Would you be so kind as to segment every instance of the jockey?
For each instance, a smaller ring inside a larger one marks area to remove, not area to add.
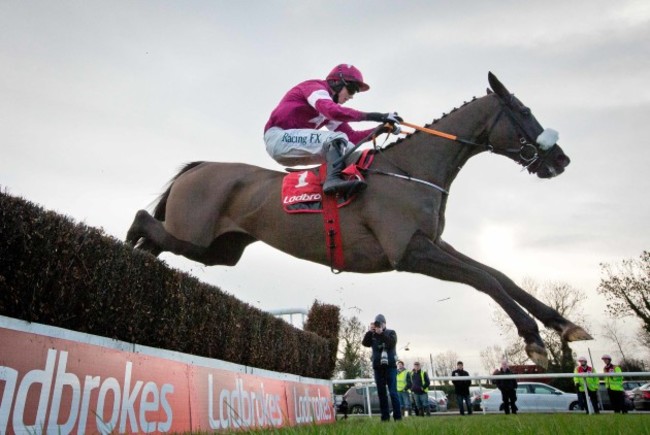
[[[340,64],[333,68],[324,81],[317,79],[304,81],[289,90],[272,113],[264,129],[264,139],[267,151],[274,160],[283,165],[290,166],[320,164],[327,161],[327,177],[323,186],[324,194],[350,194],[363,190],[366,186],[365,182],[358,180],[341,180],[341,172],[345,164],[340,157],[371,133],[373,129],[357,131],[350,127],[349,122],[367,121],[386,122],[397,128],[393,132],[399,132],[399,123],[403,120],[395,113],[366,113],[342,106],[358,92],[368,91],[369,87],[363,80],[361,72],[354,66],[347,64]],[[324,126],[330,131],[318,131]]]

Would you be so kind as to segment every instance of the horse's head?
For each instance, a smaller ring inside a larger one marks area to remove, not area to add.
[[[523,165],[530,173],[534,173],[541,178],[551,178],[562,173],[569,164],[570,160],[557,143],[558,133],[550,129],[544,129],[533,115],[530,109],[506,89],[502,83],[490,71],[488,78],[491,87],[500,102],[502,109],[493,121],[493,125],[489,131],[489,139],[493,152],[505,155]]]

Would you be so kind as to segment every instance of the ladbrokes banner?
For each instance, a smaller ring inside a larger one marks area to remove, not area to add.
[[[23,322],[0,316],[0,433],[56,434],[181,432],[244,429],[333,422],[335,419],[328,381],[312,379],[260,370],[205,358],[139,346],[75,332]]]

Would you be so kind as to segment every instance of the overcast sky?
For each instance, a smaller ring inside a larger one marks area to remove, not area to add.
[[[646,1],[401,1],[32,1],[0,0],[0,188],[97,228],[122,241],[137,209],[148,207],[182,164],[196,160],[245,162],[271,169],[282,169],[265,152],[261,133],[270,112],[290,86],[308,78],[323,78],[332,67],[343,62],[357,65],[372,89],[347,104],[362,111],[397,111],[408,121],[423,125],[474,96],[484,96],[490,70],[531,109],[543,126],[559,130],[560,144],[573,161],[565,173],[554,180],[540,180],[501,156],[484,154],[469,161],[451,188],[444,239],[465,254],[503,271],[520,284],[524,278],[567,283],[590,296],[584,307],[594,336],[601,338],[599,323],[605,319],[605,300],[596,292],[601,276],[600,265],[637,257],[650,246],[648,191],[650,150],[647,128],[650,117],[650,3]],[[467,286],[404,273],[332,275],[328,268],[298,260],[259,243],[250,246],[236,267],[207,267],[167,254],[161,256],[170,266],[182,269],[261,309],[309,308],[315,299],[341,306],[343,316],[358,315],[365,324],[381,311],[398,334],[400,347],[410,342],[410,359],[452,350],[458,353],[471,373],[483,372],[478,352],[489,345],[505,344],[491,320],[494,305],[488,297]],[[573,346],[578,353],[616,353],[610,344],[601,339]],[[632,335],[634,324],[628,322],[627,334]]]

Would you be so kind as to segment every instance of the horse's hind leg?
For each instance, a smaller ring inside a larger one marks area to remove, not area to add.
[[[209,248],[199,246],[185,241],[180,240],[168,233],[161,222],[154,218],[146,210],[139,210],[136,214],[134,221],[127,233],[126,242],[131,245],[151,253],[156,256],[164,251],[171,252],[175,254],[184,256],[195,261],[202,262]]]
[[[549,307],[518,286],[509,278],[504,274],[497,270],[476,261],[457,251],[447,243],[441,241],[441,247],[451,255],[473,266],[485,271],[497,279],[505,291],[518,303],[530,312],[533,316],[541,321],[544,325],[557,331],[565,341],[571,341],[588,340],[592,338],[583,328],[573,323],[565,318],[553,308]]]
[[[487,272],[456,257],[451,255],[433,242],[423,234],[419,232],[412,237],[405,254],[396,267],[399,270],[425,274],[439,279],[467,284],[487,294],[504,309],[514,323],[520,336],[524,339],[528,356],[537,364],[546,367],[548,362],[547,354],[536,323],[505,291],[497,279]]]
[[[136,214],[134,220],[129,229],[126,236],[125,241],[128,245],[140,248],[142,248],[142,245],[146,244],[151,248],[155,248],[155,245],[148,239],[150,231],[149,230],[152,224],[151,220],[157,222],[146,210],[139,210]],[[150,249],[144,249],[146,250],[150,252]]]

